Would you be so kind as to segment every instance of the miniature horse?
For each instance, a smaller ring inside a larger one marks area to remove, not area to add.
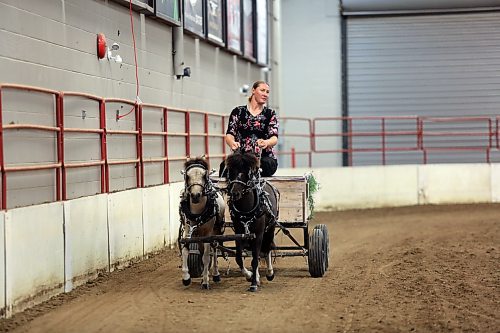
[[[181,196],[180,210],[181,230],[178,237],[189,238],[193,236],[202,237],[206,236],[219,235],[223,233],[225,206],[224,200],[221,194],[214,187],[209,177],[208,165],[204,157],[199,158],[188,159],[184,166],[183,175],[184,173],[185,186]],[[202,280],[202,289],[209,289],[209,280],[208,273],[210,262],[210,253],[211,245],[208,243],[198,243],[198,247],[202,256],[203,267]],[[185,287],[191,283],[188,265],[189,247],[186,243],[182,248],[182,280]],[[213,268],[212,275],[214,282],[220,282],[220,276],[217,261],[217,251],[213,250]]]
[[[228,205],[235,233],[248,235],[254,233],[256,238],[247,241],[247,248],[252,251],[252,272],[248,271],[243,265],[242,253],[244,244],[242,240],[236,240],[236,262],[244,275],[251,284],[249,291],[256,292],[261,281],[258,269],[259,259],[261,255],[265,256],[267,268],[266,277],[269,281],[274,280],[274,272],[271,262],[271,251],[274,247],[274,234],[278,213],[279,193],[277,189],[265,180],[260,177],[260,159],[252,153],[235,152],[226,158],[226,166],[228,170],[227,188],[228,192]]]

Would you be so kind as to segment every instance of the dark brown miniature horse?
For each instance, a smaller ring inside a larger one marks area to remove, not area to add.
[[[257,291],[260,281],[260,277],[258,269],[259,259],[261,255],[265,257],[267,266],[266,277],[269,281],[274,280],[274,273],[271,261],[271,251],[274,247],[274,234],[278,213],[279,192],[275,187],[260,177],[260,159],[252,153],[235,152],[227,157],[226,164],[228,171],[227,181],[228,197],[228,205],[235,233],[249,235],[255,233],[255,238],[247,241],[236,241],[236,261],[242,272],[251,284],[249,291]],[[242,252],[245,245],[252,253],[252,273],[243,266]]]

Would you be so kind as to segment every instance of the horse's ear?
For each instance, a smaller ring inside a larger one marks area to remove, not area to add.
[[[206,154],[203,154],[201,157],[202,160],[205,161],[206,161]]]

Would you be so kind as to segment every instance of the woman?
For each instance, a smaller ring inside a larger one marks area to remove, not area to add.
[[[263,81],[256,81],[252,87],[252,93],[248,100],[247,105],[237,106],[231,112],[225,138],[225,142],[233,151],[241,147],[246,151],[252,151],[261,156],[261,162],[262,176],[267,177],[271,176],[276,172],[278,164],[272,148],[277,144],[278,138],[278,120],[275,111],[266,106],[269,94],[269,85]],[[226,176],[224,171],[225,165],[223,160],[220,167],[220,176]]]

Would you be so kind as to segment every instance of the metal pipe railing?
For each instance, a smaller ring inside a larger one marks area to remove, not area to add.
[[[152,104],[138,104],[134,101],[124,99],[106,98],[78,92],[65,92],[35,87],[9,84],[0,84],[0,158],[1,192],[0,209],[8,208],[7,195],[8,174],[15,172],[27,172],[50,169],[55,171],[55,180],[54,191],[56,200],[67,200],[67,169],[100,167],[100,192],[105,193],[110,192],[110,166],[135,164],[136,187],[143,187],[145,183],[145,165],[149,163],[163,163],[163,183],[170,183],[170,162],[185,160],[193,151],[191,138],[203,138],[202,149],[209,160],[216,158],[225,158],[227,150],[224,140],[227,115],[200,111],[175,108]],[[291,149],[278,151],[278,155],[290,155],[292,167],[296,167],[298,155],[307,156],[307,165],[312,168],[312,154],[348,154],[347,159],[349,165],[353,165],[353,157],[361,153],[380,153],[381,164],[388,164],[389,153],[402,152],[422,152],[423,163],[428,163],[429,154],[433,152],[483,152],[487,163],[491,162],[491,151],[500,151],[500,116],[488,117],[424,117],[410,116],[398,117],[369,117],[322,117],[314,118],[292,117],[283,117],[280,121],[282,125],[280,136],[302,143],[301,148],[292,142]],[[42,131],[55,133],[55,161],[47,163],[8,165],[5,158],[4,140],[6,131]],[[54,101],[54,126],[31,123],[4,123],[5,93],[6,89],[53,95]],[[92,128],[65,127],[65,102],[70,98],[80,98],[94,101],[98,104],[99,126]],[[99,137],[100,153],[98,160],[66,162],[65,145],[68,133],[81,133],[94,134]],[[134,118],[133,129],[110,129],[106,123],[106,117],[110,111],[109,104],[117,103],[129,105]],[[134,136],[136,154],[132,157],[121,159],[110,159],[108,138],[114,136]],[[156,131],[145,131],[143,125],[145,108],[157,109],[163,122],[161,129]],[[157,156],[144,156],[144,137],[160,137],[163,145],[162,153]],[[175,137],[184,138],[184,154],[177,156],[169,156],[169,139]],[[183,122],[181,131],[169,130],[169,120],[172,113],[181,113]],[[328,140],[334,138],[346,138],[344,146],[328,146],[322,149],[319,140]],[[210,117],[220,117],[221,132],[210,132]],[[203,131],[191,132],[194,115],[202,117]],[[211,153],[211,148],[220,140],[222,145],[220,153]],[[300,131],[287,130],[287,125],[293,122],[299,123]],[[331,125],[325,130],[321,130],[321,125]]]

